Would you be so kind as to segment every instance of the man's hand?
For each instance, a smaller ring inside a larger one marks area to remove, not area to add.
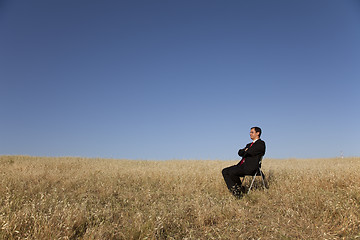
[[[249,149],[247,148],[246,147],[244,151],[247,151]]]

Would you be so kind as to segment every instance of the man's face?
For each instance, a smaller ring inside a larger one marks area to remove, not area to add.
[[[253,141],[254,140],[259,138],[259,132],[256,132],[255,129],[251,129],[250,132],[250,137]]]

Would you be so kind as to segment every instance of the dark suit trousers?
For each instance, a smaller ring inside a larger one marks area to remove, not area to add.
[[[241,186],[241,182],[240,177],[243,177],[244,175],[244,171],[243,167],[238,164],[239,165],[234,165],[223,169],[222,172],[222,174],[229,190],[231,191],[235,188],[233,187],[239,187]]]

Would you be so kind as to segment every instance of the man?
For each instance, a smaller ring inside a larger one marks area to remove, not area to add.
[[[261,129],[258,127],[252,127],[250,131],[250,137],[252,140],[252,142],[247,144],[245,148],[239,150],[238,153],[239,156],[242,157],[241,161],[236,165],[231,166],[223,169],[222,174],[229,190],[236,196],[240,196],[240,192],[244,192],[245,191],[244,187],[241,187],[241,182],[240,177],[247,175],[252,175],[259,167],[259,163],[260,159],[265,153],[266,145],[265,147],[265,142],[260,139],[261,133]]]

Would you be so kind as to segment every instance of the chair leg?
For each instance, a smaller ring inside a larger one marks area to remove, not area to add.
[[[260,169],[260,173],[262,180],[264,189],[266,189],[265,180],[264,182],[265,177],[261,170]]]
[[[245,182],[246,176],[244,176],[243,178],[242,176],[242,180],[240,176],[241,184],[240,188],[245,189]]]
[[[255,179],[257,175],[257,172],[253,177],[253,179],[247,193],[249,193],[251,189]]]

